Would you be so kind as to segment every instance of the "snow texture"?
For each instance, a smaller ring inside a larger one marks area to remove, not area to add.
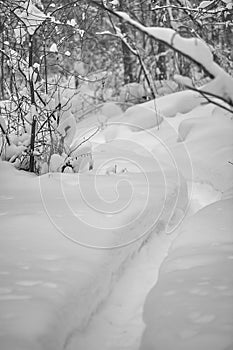
[[[149,237],[163,232],[172,233],[182,222],[188,208],[187,182],[197,181],[206,183],[223,193],[222,200],[202,210],[182,225],[181,232],[160,272],[158,285],[152,289],[145,306],[144,319],[147,326],[141,345],[142,350],[150,349],[156,344],[157,348],[169,350],[172,346],[181,349],[226,349],[232,345],[232,292],[230,288],[232,264],[232,237],[229,228],[232,224],[232,166],[228,161],[232,159],[232,125],[231,114],[212,104],[203,104],[206,100],[196,92],[182,91],[133,107],[124,113],[107,119],[107,126],[79,149],[78,156],[91,150],[95,164],[93,172],[81,174],[68,174],[50,173],[39,177],[23,172],[17,172],[10,163],[0,162],[1,272],[0,302],[1,306],[0,322],[1,326],[0,343],[4,350],[57,350],[69,347],[75,335],[84,332],[101,303],[106,300],[128,262],[139,250]],[[81,122],[72,141],[73,146],[91,134],[99,123],[95,115]],[[158,128],[156,121],[157,116],[160,120]]]
[[[161,268],[157,285],[151,290],[147,298],[144,309],[144,320],[146,324],[146,329],[143,336],[140,350],[158,349],[171,350],[175,348],[182,350],[206,349],[219,350],[231,349],[233,345],[232,331],[233,327],[233,280],[232,276],[233,260],[233,239],[232,230],[233,220],[232,216],[233,198],[226,200],[222,200],[208,206],[189,219],[183,227],[181,233],[174,242],[167,258]]]
[[[82,332],[77,333],[73,335],[67,350],[88,349],[88,350],[103,349],[112,349],[116,350],[129,349],[134,350],[139,348],[142,334],[144,330],[145,326],[142,319],[143,307],[144,302],[147,295],[156,282],[161,264],[167,255],[169,248],[177,233],[170,235],[153,235],[147,243],[141,248],[139,253],[132,259],[111,293],[109,297],[102,306],[97,314],[93,316],[92,320],[86,329]],[[203,184],[190,184],[192,189],[192,193],[190,193],[190,205],[187,217],[193,215],[203,207],[221,198],[220,193],[212,189],[211,186]]]
[[[153,229],[160,231],[173,213],[175,208],[185,209],[187,202],[187,190],[184,182],[177,202],[176,194],[180,186],[175,172],[167,171],[167,194],[164,193],[164,181],[159,169],[147,174],[147,182],[141,174],[124,174],[124,181],[118,187],[119,199],[116,201],[114,190],[118,182],[118,176],[105,176],[66,174],[46,174],[39,178],[23,172],[17,172],[9,163],[1,162],[1,193],[1,287],[0,291],[1,315],[1,328],[0,340],[3,350],[38,349],[63,349],[68,343],[72,333],[84,329],[98,306],[108,295],[122,268],[130,257],[137,251]],[[104,247],[111,248],[122,244],[122,249],[97,249]],[[135,189],[132,195],[128,182]],[[157,225],[153,225],[158,215],[160,215]],[[112,199],[116,202],[109,208]],[[98,194],[95,188],[97,180]],[[131,240],[136,242],[128,245]],[[148,181],[150,191],[148,196]]]
[[[157,107],[167,116],[166,120],[178,130],[178,138],[175,144],[173,139],[167,139],[167,145],[171,144],[178,166],[182,164],[184,158],[182,145],[186,147],[192,163],[192,181],[197,181],[209,184],[223,193],[222,200],[208,206],[186,221],[180,230],[180,235],[175,240],[166,260],[160,270],[158,282],[152,289],[146,300],[144,311],[144,320],[146,327],[141,343],[141,350],[158,349],[212,349],[216,350],[231,349],[233,345],[232,331],[233,325],[232,263],[233,249],[232,222],[233,194],[232,189],[233,169],[229,161],[232,157],[233,143],[232,139],[233,129],[231,114],[212,104],[199,105],[194,93],[183,92],[158,99]],[[183,96],[190,96],[182,101],[176,98],[173,114],[169,104],[175,96]],[[184,165],[181,170],[187,180],[190,173]],[[161,130],[167,126],[162,123]],[[168,137],[168,130],[164,134]]]

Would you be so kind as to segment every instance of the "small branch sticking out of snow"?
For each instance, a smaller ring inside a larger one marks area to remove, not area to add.
[[[68,153],[68,157],[70,157],[72,153],[76,150],[83,144],[88,141],[99,132],[100,128],[99,130],[99,126],[89,137],[85,139],[77,145],[77,146],[70,150],[69,155]]]

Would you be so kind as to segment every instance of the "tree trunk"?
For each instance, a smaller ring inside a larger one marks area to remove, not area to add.
[[[123,56],[124,76],[124,83],[127,84],[133,82],[134,82],[133,66],[133,62],[134,60],[132,55],[130,51],[126,45],[122,41],[122,52]],[[128,31],[127,27],[124,22],[125,21],[120,20],[120,27],[122,34],[126,34],[126,37]],[[119,11],[124,11],[125,9],[123,5],[124,3],[125,5],[125,1],[121,0],[119,2]]]
[[[4,78],[5,80],[4,73],[4,52],[3,54],[4,50],[4,33],[2,33],[2,49],[3,51],[1,55],[1,99],[3,100],[5,99],[4,86]]]
[[[34,172],[34,148],[35,144],[36,124],[36,117],[35,113],[36,109],[35,95],[33,77],[33,36],[30,35],[29,40],[29,75],[30,73],[29,80],[30,87],[31,103],[32,118],[31,133],[30,151],[30,155],[29,170],[30,172]]]

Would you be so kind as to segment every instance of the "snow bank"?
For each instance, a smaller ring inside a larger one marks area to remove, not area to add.
[[[165,117],[158,130],[152,128],[145,144],[150,144],[150,149],[154,156],[159,157],[161,162],[165,159],[166,153],[170,153],[174,158],[176,165],[187,180],[192,181],[206,183],[223,192],[233,185],[232,181],[233,177],[233,166],[228,162],[232,160],[233,148],[233,129],[232,114],[227,112],[213,104],[207,103],[202,105],[203,99],[195,93],[191,91],[183,91],[156,99],[156,109]],[[152,108],[154,101],[140,105],[143,111],[143,105],[147,108]],[[143,112],[140,117],[143,119]],[[166,152],[163,143],[166,145]],[[132,137],[136,139],[136,135]]]
[[[186,113],[190,111],[194,108],[200,105],[201,102],[203,102],[203,98],[198,93],[191,91],[180,91],[182,92],[177,92],[164,96],[160,97],[155,100],[153,100],[130,107],[126,110],[124,114],[115,117],[110,120],[117,124],[126,126],[133,131],[139,131],[143,129],[148,129],[152,128],[157,127],[163,122],[163,117],[174,117],[178,113]]]
[[[186,221],[182,227],[181,233],[175,241],[161,269],[158,282],[151,291],[146,301],[144,309],[144,320],[146,324],[146,329],[140,346],[144,350],[155,349],[167,350],[176,348],[181,350],[208,349],[218,350],[231,348],[233,344],[232,332],[233,326],[233,298],[232,289],[233,279],[231,278],[233,249],[232,222],[232,211],[233,207],[232,192],[233,166],[228,162],[232,159],[233,141],[233,125],[230,114],[212,104],[200,105],[200,101],[195,105],[195,95],[189,94],[190,110],[183,97],[183,92],[180,92],[181,100],[173,101],[174,94],[158,99],[157,104],[164,115],[164,121],[156,134],[166,145],[174,157],[177,167],[187,180],[209,184],[214,188],[223,193],[222,200],[208,206]],[[157,144],[151,151],[161,159],[164,152],[162,147]],[[185,159],[187,153],[190,160],[192,171],[186,166],[190,164]],[[169,130],[168,123],[173,131]]]
[[[109,126],[90,140],[96,142],[98,146],[103,143],[102,152],[108,152],[108,148],[115,147],[115,154],[120,151],[120,157],[124,151],[126,155],[130,151],[146,158],[145,162],[153,168],[154,159],[156,158],[159,163],[171,163],[171,157],[173,157],[177,167],[187,180],[206,183],[223,192],[232,187],[233,171],[233,167],[228,161],[232,161],[233,143],[233,123],[231,118],[231,114],[216,106],[208,102],[196,92],[190,91],[181,91],[141,104],[131,107],[122,115],[112,118]],[[87,136],[93,132],[93,128],[88,131],[88,126],[82,129],[82,133]],[[97,150],[94,156],[94,160],[99,157],[104,158]],[[152,158],[151,163],[148,158]]]
[[[218,113],[216,114],[208,114],[204,117],[200,118],[193,113],[193,117],[186,120],[182,121],[179,127],[179,143],[175,145],[174,152],[176,155],[176,159],[183,157],[183,145],[184,143],[188,153],[189,153],[193,169],[193,177],[196,182],[200,181],[208,183],[218,190],[225,191],[232,186],[233,172],[233,166],[228,162],[232,159],[233,145],[233,124],[232,120]],[[183,169],[183,173],[186,178],[186,169]]]
[[[154,100],[141,104],[141,106],[147,108],[151,109],[155,109],[155,105],[158,111],[164,116],[169,118],[174,117],[178,113],[186,113],[190,111],[199,105],[205,100],[201,97],[199,93],[192,91],[184,90],[186,91],[181,91],[157,98],[154,103]]]
[[[204,208],[188,220],[182,228],[181,233],[174,242],[167,258],[161,267],[158,284],[149,292],[144,309],[144,319],[146,326],[140,349],[144,350],[155,349],[168,350],[173,349],[186,350],[207,349],[218,350],[231,349],[233,345],[232,331],[233,327],[233,279],[232,275],[233,261],[233,237],[232,230],[233,220],[232,216],[233,198],[226,200],[221,200]]]
[[[175,172],[167,171],[165,185],[164,176],[158,168],[153,172],[148,172],[143,174],[129,173],[118,176],[99,175],[94,173],[89,175],[65,174],[47,174],[40,177],[17,171],[8,163],[0,162],[0,180],[2,185],[0,191],[1,233],[0,237],[1,263],[1,276],[0,299],[1,306],[0,323],[1,330],[0,337],[1,347],[5,350],[41,350],[59,350],[67,346],[73,334],[84,329],[99,305],[106,298],[124,266],[130,258],[140,247],[151,232],[160,232],[171,217],[175,218],[176,210],[185,210],[187,203],[187,192],[185,182]]]
[[[123,123],[128,126],[130,130],[135,131],[139,131],[143,129],[149,129],[158,126],[162,123],[163,119],[162,115],[156,110],[155,105],[151,108],[147,107],[143,104],[139,104],[129,108],[126,110],[122,117],[118,118],[118,122]]]

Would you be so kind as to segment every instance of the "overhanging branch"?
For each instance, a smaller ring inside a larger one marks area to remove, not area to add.
[[[212,79],[220,76],[224,81],[227,88],[227,97],[226,102],[232,106],[233,104],[233,96],[232,92],[233,88],[233,81],[232,77],[228,74],[216,63],[213,60],[212,54],[208,46],[205,42],[200,39],[194,38],[187,39],[182,37],[174,30],[169,28],[153,27],[146,27],[140,23],[131,18],[130,16],[123,12],[119,12],[115,11],[110,8],[106,7],[103,2],[99,2],[95,0],[89,0],[92,4],[104,10],[118,18],[128,23],[135,28],[144,33],[150,37],[154,40],[158,41],[166,45],[176,52],[187,58],[196,64],[202,67],[203,69]],[[201,57],[199,59],[199,52]]]
[[[104,10],[105,10],[113,15],[118,18],[125,21],[135,28],[136,28],[140,31],[146,34],[154,40],[156,40],[166,45],[175,51],[181,54],[185,57],[189,59],[198,65],[201,65],[204,71],[213,79],[215,75],[205,67],[199,62],[186,53],[174,47],[172,43],[165,40],[159,38],[155,38],[149,31],[150,27],[146,27],[132,19],[128,16],[124,16],[124,13],[120,12],[117,12],[105,6],[105,5],[94,0],[89,0],[91,3]],[[175,30],[174,32],[174,36],[179,35]]]

